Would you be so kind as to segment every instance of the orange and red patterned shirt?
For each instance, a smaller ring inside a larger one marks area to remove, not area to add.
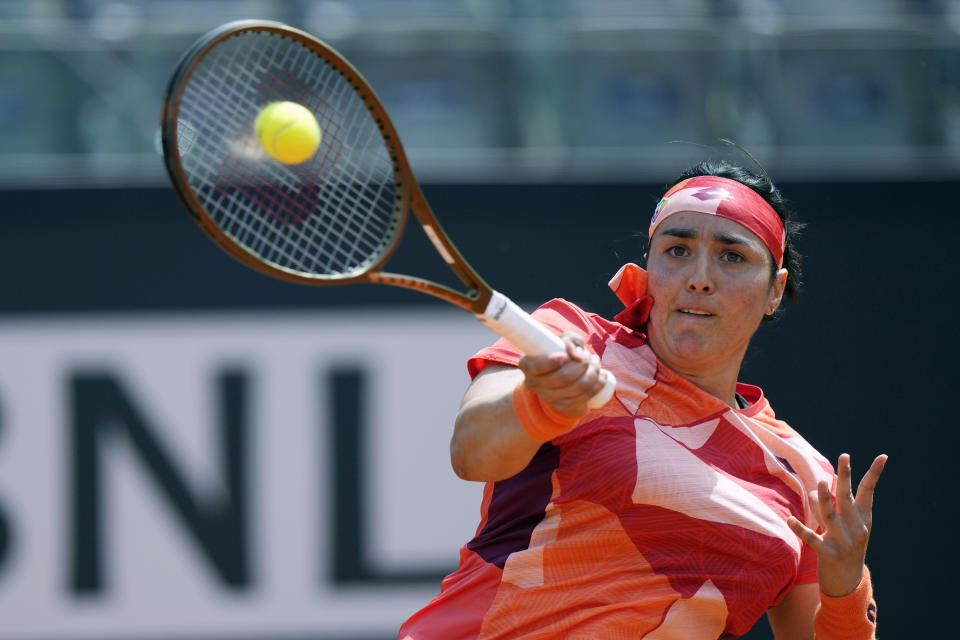
[[[533,316],[557,332],[576,331],[619,381],[614,401],[588,413],[572,431],[543,445],[525,470],[510,479],[486,484],[476,536],[461,549],[459,569],[443,581],[440,594],[402,625],[399,640],[450,640],[594,638],[713,640],[741,636],[795,585],[816,582],[816,556],[785,524],[791,514],[813,530],[823,530],[816,516],[817,481],[835,482],[831,464],[775,414],[759,388],[741,384],[736,388],[750,406],[737,411],[660,364],[641,334],[558,299],[543,305]],[[472,357],[467,365],[473,377],[490,362],[516,365],[522,354],[502,339]]]

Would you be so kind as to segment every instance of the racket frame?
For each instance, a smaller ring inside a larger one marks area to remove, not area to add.
[[[203,231],[227,253],[249,267],[271,276],[293,282],[315,285],[362,283],[386,284],[416,290],[444,300],[479,315],[485,314],[494,291],[468,263],[443,230],[427,202],[415,178],[395,127],[374,90],[354,66],[330,46],[305,32],[278,22],[259,20],[239,20],[222,25],[201,37],[181,58],[165,92],[161,117],[161,138],[165,166],[178,197]],[[212,220],[195,194],[182,168],[178,136],[178,111],[189,79],[206,54],[225,40],[250,32],[270,33],[296,41],[317,55],[340,74],[356,92],[376,123],[390,156],[396,189],[394,207],[396,224],[388,245],[375,260],[364,265],[359,273],[316,275],[288,268],[260,258],[233,240]],[[414,214],[431,243],[454,273],[466,286],[465,292],[420,277],[383,271],[382,267],[394,253],[406,229],[410,211]]]

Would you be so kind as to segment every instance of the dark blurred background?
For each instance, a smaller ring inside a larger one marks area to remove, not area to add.
[[[71,358],[117,365],[113,371],[162,368],[177,378],[177,363],[157,363],[163,351],[117,357],[109,337],[89,330],[153,322],[193,336],[211,318],[253,319],[268,330],[284,318],[382,318],[387,336],[404,313],[440,314],[436,332],[446,327],[442,304],[406,291],[363,286],[321,289],[291,285],[253,273],[217,250],[192,223],[169,188],[157,148],[158,115],[167,79],[182,51],[205,30],[232,19],[254,17],[285,21],[335,45],[368,77],[393,117],[430,204],[459,249],[490,283],[528,306],[559,295],[608,317],[620,309],[605,283],[624,261],[641,261],[646,224],[663,188],[683,167],[707,156],[754,162],[720,140],[732,139],[753,153],[808,225],[799,245],[806,258],[800,302],[757,333],[741,379],[763,386],[776,411],[831,460],[851,452],[857,478],[878,452],[891,455],[875,503],[875,528],[868,555],[879,603],[880,637],[947,637],[955,500],[948,498],[957,423],[947,405],[957,360],[955,258],[960,230],[955,199],[960,171],[960,3],[948,0],[643,0],[497,0],[213,1],[0,0],[0,172],[4,289],[0,310],[0,447],[0,620],[0,638],[389,638],[403,619],[392,611],[381,618],[363,613],[389,601],[405,616],[436,592],[464,539],[441,535],[427,564],[389,572],[356,541],[385,534],[347,503],[387,482],[369,470],[384,453],[338,431],[341,425],[376,421],[385,432],[420,434],[407,413],[368,408],[327,422],[332,473],[319,481],[318,520],[330,567],[311,591],[231,575],[221,564],[200,579],[195,616],[169,611],[162,589],[191,591],[195,576],[160,571],[155,592],[121,580],[108,589],[89,588],[76,555],[99,547],[105,575],[124,563],[110,557],[110,544],[128,545],[117,557],[151,557],[152,547],[127,529],[109,491],[89,490],[103,504],[102,546],[82,546],[84,500],[76,497],[86,399],[133,435],[138,423],[161,440],[177,419],[130,418]],[[150,491],[165,497],[188,558],[217,558],[218,534],[186,506],[191,495],[207,515],[190,452],[166,455],[104,439],[102,447],[129,447]],[[444,268],[425,241],[412,234],[390,267],[440,277]],[[489,336],[465,330],[446,377],[458,394],[466,384],[462,361]],[[44,447],[65,448],[59,485],[42,490],[24,473],[61,455]],[[46,417],[49,396],[13,381],[46,375],[51,389],[67,389],[64,413]],[[441,494],[460,482],[448,471],[432,479]],[[166,391],[133,403],[149,416]],[[283,541],[253,534],[246,544],[283,546]],[[106,472],[104,486],[138,472]],[[747,638],[771,638],[765,620]],[[218,362],[246,356],[225,346]],[[32,559],[47,554],[63,560],[55,567]],[[276,600],[297,610],[285,623]],[[363,467],[335,463],[347,455],[365,461]],[[36,357],[17,344],[48,345]],[[50,358],[65,364],[34,371]],[[251,375],[270,378],[267,365]]]

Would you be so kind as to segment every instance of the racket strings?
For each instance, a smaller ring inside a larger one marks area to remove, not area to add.
[[[400,223],[393,164],[379,128],[357,92],[337,70],[301,43],[273,33],[247,32],[217,44],[194,68],[182,97],[178,119],[196,133],[189,148],[181,147],[181,162],[189,184],[212,222],[235,242],[260,259],[290,270],[322,277],[332,277],[354,273],[377,261],[390,245]],[[269,101],[295,100],[315,114],[323,132],[321,145],[314,157],[300,165],[283,165],[268,157],[255,138],[252,121]]]
[[[314,212],[304,204],[303,190],[310,187],[303,184],[293,184],[281,174],[275,185],[265,185],[259,189],[245,190],[242,185],[255,182],[257,175],[250,175],[253,169],[246,164],[229,157],[223,166],[240,175],[239,192],[247,196],[249,206],[244,209],[248,215],[256,211],[253,207],[265,210],[282,223],[300,223]],[[261,219],[255,215],[234,216],[232,226],[225,226],[225,230],[236,236],[239,230],[246,230],[254,241],[249,248],[273,262],[281,262],[284,256],[301,265],[309,268],[310,246],[308,239],[291,235],[289,244],[281,247],[271,240],[282,237],[273,226],[267,225],[268,236],[261,235]],[[266,51],[259,57],[268,59],[267,64],[240,55],[236,60],[237,68],[241,73],[246,70],[253,70],[262,74],[273,64],[277,63],[278,52],[275,48],[272,56]],[[309,233],[309,227],[297,226],[300,231]],[[234,97],[240,102],[247,96],[239,95]],[[243,53],[251,54],[259,52],[252,50]],[[258,76],[252,75],[253,80]]]
[[[336,105],[346,103],[348,98],[356,98],[354,92],[345,81],[334,83],[333,104],[327,103],[321,95],[311,95],[296,74],[286,73],[284,88],[302,99],[304,103],[316,113],[334,112],[341,113],[346,110]],[[345,131],[356,133],[363,133],[365,137],[346,142],[359,149],[382,149],[382,141],[377,130],[370,126],[362,127],[368,123],[369,116],[367,111],[354,108],[346,112],[352,115],[352,121],[346,123]],[[354,212],[361,205],[376,206],[379,198],[365,198],[364,179],[358,174],[360,167],[348,158],[343,167],[354,170],[347,184],[361,185],[355,193]],[[381,193],[385,184],[392,183],[392,167],[384,154],[380,163],[370,165]],[[298,56],[300,63],[315,59],[315,55],[302,47]],[[326,130],[329,137],[342,146],[336,135],[340,126],[328,126]],[[385,227],[372,229],[371,238],[380,238],[387,229]],[[338,200],[341,206],[350,206],[348,202],[342,196]],[[337,125],[336,119],[328,118],[329,125]],[[372,217],[368,222],[377,223],[377,219]],[[389,171],[382,170],[385,165]],[[279,72],[275,77],[280,78]]]

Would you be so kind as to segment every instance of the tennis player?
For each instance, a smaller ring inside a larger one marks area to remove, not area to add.
[[[840,456],[837,469],[776,414],[760,388],[737,382],[740,368],[753,332],[787,299],[796,296],[800,262],[792,241],[795,229],[781,195],[769,179],[726,162],[706,162],[685,171],[659,202],[650,225],[646,270],[627,263],[609,283],[626,309],[609,321],[559,298],[544,304],[533,316],[563,336],[568,353],[526,358],[502,339],[467,362],[473,381],[462,402],[451,444],[452,465],[461,478],[486,482],[477,535],[461,549],[459,569],[443,581],[440,594],[401,626],[400,640],[608,638],[712,640],[742,636],[766,613],[777,640],[873,640],[877,613],[865,557],[871,526],[873,492],[887,458],[878,456],[853,492],[849,455]],[[587,401],[603,387],[601,368],[610,370],[619,380],[615,399],[601,409],[588,410]]]

